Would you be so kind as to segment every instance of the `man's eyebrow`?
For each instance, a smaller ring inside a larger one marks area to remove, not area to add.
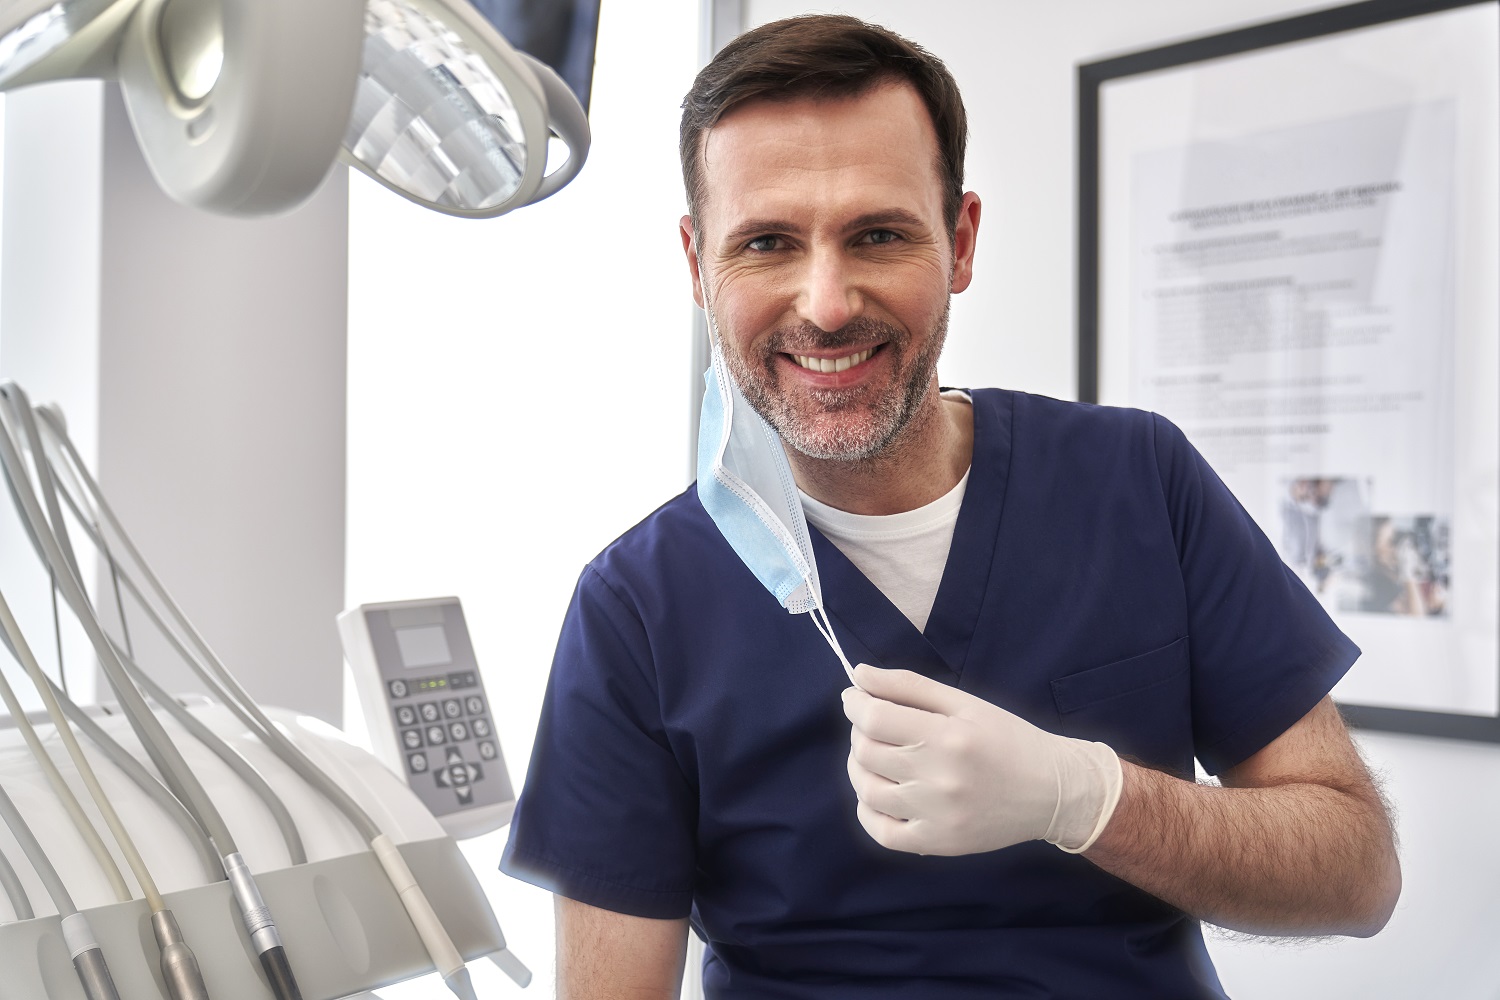
[[[895,225],[912,228],[925,229],[929,224],[919,216],[905,209],[892,208],[866,213],[851,220],[843,227],[846,233],[880,226]],[[735,244],[759,236],[770,234],[794,234],[802,231],[798,225],[789,221],[769,219],[757,219],[744,222],[729,230],[725,237],[726,243]]]
[[[847,232],[886,225],[897,225],[914,228],[927,228],[927,223],[917,215],[904,209],[892,208],[864,214],[850,221],[845,228]]]
[[[792,222],[775,220],[749,220],[738,225],[728,232],[725,237],[726,243],[735,244],[759,236],[770,234],[794,233],[799,231],[799,227]]]

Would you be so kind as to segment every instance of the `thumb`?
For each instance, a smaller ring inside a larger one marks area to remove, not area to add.
[[[854,676],[855,685],[874,697],[892,703],[947,716],[958,715],[971,697],[958,689],[909,670],[883,669],[862,663],[855,667]]]

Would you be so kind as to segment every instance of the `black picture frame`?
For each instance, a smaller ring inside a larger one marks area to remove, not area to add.
[[[1455,9],[1495,4],[1498,0],[1365,0],[1347,5],[1146,49],[1077,66],[1078,133],[1077,392],[1081,402],[1099,402],[1101,293],[1101,88],[1108,82],[1160,70],[1220,60],[1262,49],[1328,36]],[[1500,744],[1500,714],[1493,716],[1341,703],[1339,707],[1348,722],[1358,728]]]

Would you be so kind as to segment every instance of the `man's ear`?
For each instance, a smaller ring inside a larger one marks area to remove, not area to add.
[[[981,214],[981,203],[975,192],[966,192],[961,202],[954,234],[954,258],[953,275],[950,291],[956,293],[964,291],[972,281],[974,253]]]
[[[700,308],[706,308],[699,260],[695,244],[695,233],[692,217],[684,214],[680,220],[679,227],[683,248],[691,275],[694,300]]]

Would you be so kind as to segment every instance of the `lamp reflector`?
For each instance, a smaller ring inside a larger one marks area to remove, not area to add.
[[[8,82],[58,49],[120,0],[57,0],[51,3],[33,4],[35,8],[29,15],[23,13],[0,37],[0,88],[5,87]]]
[[[446,24],[404,0],[368,0],[363,65],[344,148],[360,166],[409,197],[450,210],[481,211],[503,204],[517,192],[526,174],[528,153],[521,118],[507,88],[483,57]]]
[[[210,93],[222,73],[225,55],[223,12],[218,0],[168,0],[161,12],[159,25],[160,41],[168,76],[179,97],[188,105],[200,101]]]

